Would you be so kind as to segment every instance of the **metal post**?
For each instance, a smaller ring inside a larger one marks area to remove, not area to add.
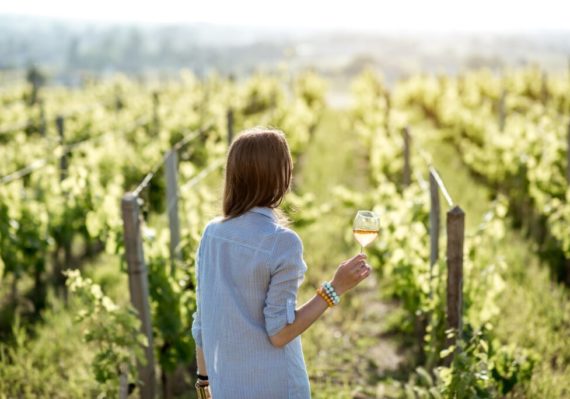
[[[142,399],[154,399],[155,387],[155,379],[153,345],[152,327],[150,309],[148,300],[149,296],[148,287],[147,270],[144,258],[141,230],[141,224],[140,211],[138,201],[138,197],[132,193],[128,193],[123,196],[121,205],[124,231],[124,242],[126,258],[128,269],[129,287],[132,306],[137,310],[141,323],[141,331],[147,338],[148,345],[145,349],[145,354],[146,362],[144,365],[139,362],[138,366],[139,374],[139,378],[142,382],[140,389]]]
[[[180,233],[178,209],[178,190],[177,169],[178,161],[177,152],[175,149],[168,152],[166,156],[165,163],[166,193],[166,200],[168,217],[169,221],[170,237],[171,274],[174,276],[176,264],[176,260],[180,258],[179,246],[180,240]]]
[[[463,287],[463,256],[464,238],[465,214],[460,207],[456,206],[447,212],[447,265],[448,269],[447,292],[447,328],[454,330],[455,336],[447,342],[447,346],[456,345],[455,352],[459,351],[457,345],[462,332]],[[454,356],[450,354],[445,363],[450,364]]]

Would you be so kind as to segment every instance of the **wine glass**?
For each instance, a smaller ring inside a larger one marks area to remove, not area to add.
[[[379,230],[380,226],[380,220],[377,214],[371,211],[363,210],[359,210],[356,215],[353,225],[353,233],[356,240],[360,243],[361,249],[360,253],[362,253],[364,248],[374,240],[378,235]]]

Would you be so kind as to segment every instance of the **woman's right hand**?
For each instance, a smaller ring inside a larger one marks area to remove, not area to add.
[[[364,253],[360,253],[346,260],[339,265],[331,282],[331,284],[339,296],[356,286],[363,280],[370,275],[371,269],[370,265],[365,262],[367,257]]]

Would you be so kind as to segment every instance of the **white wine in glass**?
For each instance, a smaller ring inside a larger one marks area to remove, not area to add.
[[[374,212],[370,211],[363,210],[359,210],[354,220],[353,227],[353,233],[355,238],[359,243],[361,247],[361,254],[364,248],[372,242],[378,235],[379,230],[380,226],[380,221],[378,216]]]

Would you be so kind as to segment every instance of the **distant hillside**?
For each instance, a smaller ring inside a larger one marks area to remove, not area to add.
[[[104,75],[120,72],[136,75],[157,74],[170,74],[182,68],[190,68],[200,76],[214,70],[227,74],[244,75],[259,69],[272,70],[285,63],[292,69],[311,67],[331,76],[350,77],[367,65],[383,71],[389,81],[418,71],[455,73],[461,69],[485,66],[498,69],[506,65],[522,65],[535,62],[548,70],[563,70],[567,68],[570,54],[570,32],[541,32],[514,34],[382,34],[360,34],[344,32],[309,32],[230,27],[204,24],[176,25],[108,24],[32,17],[0,16],[0,70],[23,69],[34,63],[47,71],[52,80],[73,85],[84,74]]]

